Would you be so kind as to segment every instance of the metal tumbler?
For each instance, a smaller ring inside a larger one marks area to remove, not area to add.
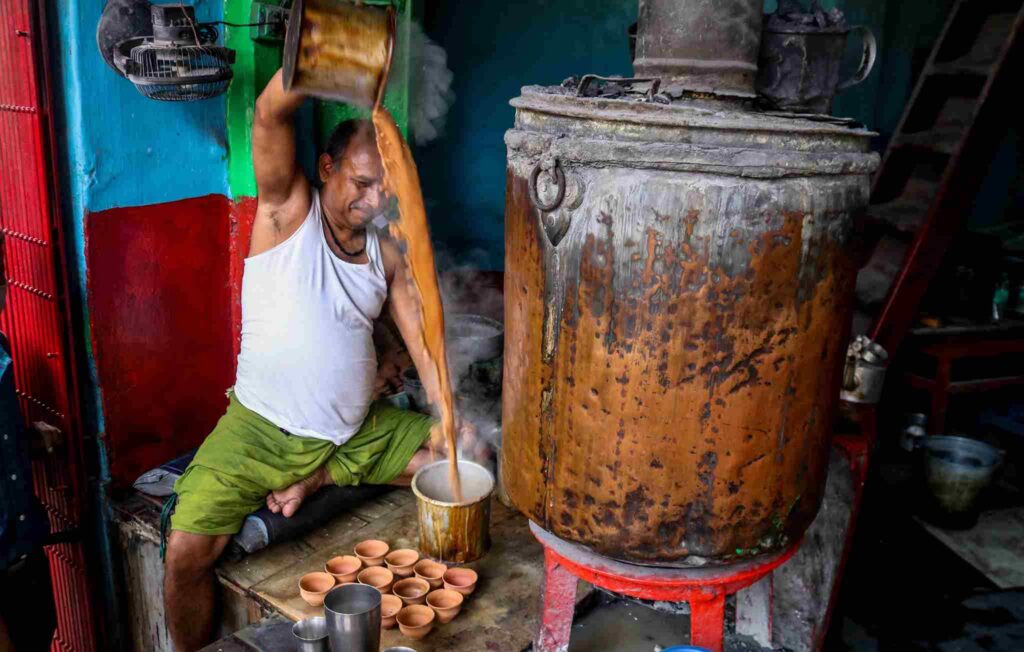
[[[292,631],[297,643],[297,652],[327,652],[328,637],[325,617],[313,617],[296,622],[292,627]]]
[[[371,586],[359,584],[347,584],[336,587],[327,594],[324,603],[331,652],[378,652],[380,648],[381,618],[381,593]]]

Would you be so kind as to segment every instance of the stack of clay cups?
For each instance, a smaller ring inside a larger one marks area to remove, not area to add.
[[[441,578],[443,588],[438,588],[427,595],[427,604],[434,610],[437,620],[441,623],[448,623],[460,613],[464,599],[474,592],[478,579],[478,575],[474,570],[467,568],[451,568],[444,571]]]
[[[419,640],[429,634],[435,623],[445,624],[452,621],[459,613],[466,596],[474,591],[477,579],[476,572],[465,568],[449,569],[446,565],[427,559],[417,561],[413,568],[414,580],[407,581],[402,587],[396,586],[396,593],[407,587],[416,587],[416,598],[410,599],[402,598],[406,605],[399,613],[396,619],[403,634],[410,638]],[[421,599],[417,596],[424,586],[430,591]]]
[[[358,573],[356,579],[358,583],[371,586],[377,589],[383,594],[389,594],[395,578],[393,573],[384,566],[384,558],[388,553],[391,547],[386,542],[378,540],[364,540],[356,545],[354,549],[355,554],[361,561],[365,568]]]
[[[436,623],[444,624],[452,621],[460,612],[465,598],[474,592],[478,578],[477,573],[469,568],[448,568],[445,564],[422,558],[415,549],[402,549],[391,551],[388,543],[378,540],[365,540],[355,546],[353,555],[338,556],[326,561],[323,572],[306,573],[299,581],[300,596],[311,606],[322,608],[326,594],[336,586],[356,582],[374,587],[382,593],[381,622],[383,628],[390,629],[397,624],[404,636],[415,640],[422,639],[430,633]]]
[[[383,560],[389,549],[389,545],[385,542],[376,540],[365,540],[355,546],[354,555],[344,555],[331,558],[325,563],[323,571],[313,572],[303,575],[299,583],[299,593],[303,600],[313,607],[322,607],[326,594],[336,586],[358,582],[372,586],[385,594],[390,592],[394,579],[391,571],[383,567]]]

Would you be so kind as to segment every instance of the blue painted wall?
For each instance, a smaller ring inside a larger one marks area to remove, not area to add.
[[[132,85],[105,65],[96,45],[96,29],[105,3],[101,0],[56,0],[56,51],[51,59],[59,65],[58,112],[58,134],[64,151],[62,189],[65,193],[64,206],[75,305],[82,328],[83,350],[91,351],[85,274],[84,221],[86,214],[116,207],[144,205],[227,191],[225,135],[225,107],[223,97],[196,103],[168,103],[145,99]],[[94,364],[89,354],[90,383],[83,393],[83,402],[98,431],[103,429]],[[199,20],[221,20],[223,5],[221,0],[194,0]]]

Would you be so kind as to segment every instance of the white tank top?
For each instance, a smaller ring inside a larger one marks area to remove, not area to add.
[[[387,285],[377,233],[372,225],[366,229],[367,264],[354,264],[339,259],[328,246],[323,229],[319,192],[313,190],[310,212],[299,229],[284,242],[245,260],[242,288],[242,334],[234,394],[242,404],[292,434],[331,441],[339,446],[353,436],[362,424],[371,402],[377,367],[376,353],[372,338],[374,320],[378,318],[387,295]]]

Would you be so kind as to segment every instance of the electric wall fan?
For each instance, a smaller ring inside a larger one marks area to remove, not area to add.
[[[214,97],[225,92],[232,77],[231,65],[235,57],[234,50],[216,45],[219,34],[214,26],[196,21],[194,7],[181,4],[151,5],[143,0],[108,0],[97,31],[97,42],[108,64],[134,84],[137,90],[147,98],[166,101],[193,101]],[[149,24],[144,23],[144,13],[148,8]]]

